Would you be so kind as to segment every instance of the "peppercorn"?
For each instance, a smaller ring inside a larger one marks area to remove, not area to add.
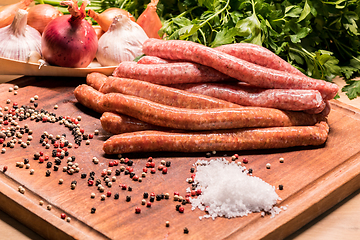
[[[52,162],[47,162],[47,163],[46,167],[49,168],[53,167],[52,166]]]
[[[29,163],[29,159],[27,158],[24,159],[24,164],[25,164]]]
[[[184,229],[184,234],[188,234],[189,232],[188,228],[186,226]]]
[[[54,165],[53,169],[54,171],[58,171],[59,167],[55,165]]]
[[[111,196],[111,191],[108,191],[106,196],[109,197]]]
[[[4,174],[7,170],[9,168],[6,166],[4,166],[2,171],[3,171]]]
[[[165,165],[166,167],[170,167],[171,166],[171,162],[170,161],[166,161]]]
[[[180,206],[178,211],[181,213],[185,212],[184,211],[184,207]]]
[[[47,169],[46,174],[47,177],[51,175],[51,171],[49,169],[48,171]]]
[[[131,174],[129,175],[131,179],[132,178],[135,176],[135,173],[133,172],[128,173]]]
[[[62,213],[61,216],[62,219],[65,219],[66,218],[66,214]]]
[[[148,198],[149,194],[146,192],[144,192],[143,195],[144,198]]]
[[[130,159],[127,163],[128,166],[132,166],[133,165],[133,161],[131,160]]]
[[[118,169],[115,170],[115,175],[118,176],[120,175],[121,171]]]
[[[157,194],[159,195],[156,195],[156,200],[159,201],[162,199],[161,195]]]
[[[251,168],[250,167],[248,171],[250,175],[251,174],[253,173],[253,169]]]
[[[280,184],[279,186],[279,190],[283,190],[283,185]]]
[[[248,163],[248,159],[247,158],[243,158],[243,163],[246,164]]]
[[[146,205],[146,207],[150,208],[152,204],[150,203],[152,202],[147,202]]]
[[[162,170],[163,175],[164,174],[167,174],[167,168],[165,166]]]
[[[129,202],[131,201],[131,196],[127,195],[129,196],[126,196],[126,201]]]
[[[86,178],[87,174],[86,173],[82,173],[81,176],[81,178]]]
[[[132,187],[130,186],[128,186],[127,190],[130,191],[132,191]]]
[[[150,200],[149,198],[150,202],[154,202],[155,198],[155,196],[150,196]]]
[[[193,167],[191,167],[190,170],[191,173],[194,173],[195,172],[195,168]]]
[[[96,208],[92,207],[94,208],[91,208],[91,212],[93,215],[96,211]]]
[[[141,213],[141,208],[139,207],[135,207],[135,213],[137,214]]]
[[[117,193],[114,195],[114,199],[119,199],[119,193]]]
[[[182,206],[180,205],[176,205],[176,211],[179,211],[179,208]]]

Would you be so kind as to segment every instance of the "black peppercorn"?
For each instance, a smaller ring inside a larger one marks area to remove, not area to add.
[[[94,208],[91,208],[91,212],[93,215],[96,211],[96,208],[92,207]]]
[[[101,180],[100,179],[96,179],[95,184],[97,187],[100,183],[101,185]]]
[[[279,186],[279,190],[283,190],[283,185],[280,184]]]
[[[119,199],[119,194],[117,192],[114,196],[114,199]]]
[[[89,174],[90,178],[91,177],[95,176],[95,172],[93,171],[92,170]]]
[[[24,164],[28,164],[29,163],[29,159],[27,158],[24,159]]]
[[[120,175],[121,171],[118,169],[115,170],[115,175],[118,176]]]
[[[127,171],[126,169],[124,172],[125,175],[128,175],[129,173],[128,169]]]
[[[135,175],[135,173],[133,172],[130,173],[130,178],[133,178]]]
[[[51,172],[52,171],[48,170],[47,169],[46,174],[47,177],[50,176]]]
[[[148,198],[149,194],[146,192],[143,193],[143,198],[146,198],[144,199]]]
[[[179,209],[181,205],[176,205],[176,211],[179,211]]]
[[[188,234],[189,232],[188,228],[186,226],[184,229],[184,234]]]
[[[194,173],[195,172],[195,168],[193,167],[191,167],[190,170],[191,173]]]
[[[81,178],[86,178],[87,174],[86,173],[82,173],[81,176]]]
[[[166,161],[165,165],[166,167],[170,167],[171,166],[171,162],[170,161]]]
[[[130,191],[132,191],[132,187],[130,186],[128,186],[127,190]]]
[[[56,165],[54,165],[53,169],[54,171],[58,171],[59,167]]]
[[[52,162],[47,162],[46,166],[47,168],[51,168],[52,166]]]
[[[187,200],[185,199],[182,200],[182,205],[186,205],[187,204]]]
[[[156,194],[156,200],[159,201],[163,198],[160,197],[162,196],[158,194],[157,196]]]
[[[155,198],[155,196],[150,196],[150,202],[154,202]]]
[[[133,161],[131,160],[130,159],[127,163],[128,166],[132,166],[133,165]]]
[[[249,173],[249,174],[253,173],[253,169],[251,168],[250,167],[248,171]]]
[[[131,196],[126,196],[126,201],[129,202],[131,201]]]

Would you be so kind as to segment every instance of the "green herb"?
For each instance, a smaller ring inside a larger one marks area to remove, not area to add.
[[[210,47],[215,47],[220,45],[238,42],[247,42],[257,44],[265,47],[272,51],[312,78],[321,79],[331,82],[336,76],[342,77],[347,85],[342,89],[351,100],[360,96],[360,81],[353,79],[360,76],[360,42],[359,38],[360,10],[360,0],[354,0],[218,0],[159,0],[157,11],[164,25],[160,31],[168,39],[179,39],[197,42]],[[136,18],[144,11],[150,0],[92,0],[89,6],[100,12],[110,7],[118,7],[128,11]]]

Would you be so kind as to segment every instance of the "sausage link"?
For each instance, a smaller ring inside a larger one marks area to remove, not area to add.
[[[211,131],[182,133],[158,131],[143,131],[132,133],[126,133],[112,136],[104,142],[103,149],[106,154],[116,154],[134,152],[158,152],[162,151],[177,152],[195,152],[222,151],[230,151],[285,148],[299,146],[317,146],[325,143],[328,136],[329,127],[326,122],[321,122],[314,126],[261,128],[251,129],[237,129],[225,131]]]
[[[101,123],[103,129],[108,132],[114,134],[118,134],[122,133],[139,131],[150,130],[161,130],[165,129],[163,128],[146,123],[134,118],[121,114],[114,113],[110,112],[104,112],[101,117],[100,119]]]
[[[242,84],[236,83],[213,83],[172,85],[174,87],[193,93],[202,94],[234,103],[245,106],[252,106],[274,108],[286,110],[299,111],[314,109],[318,111],[317,113],[321,112],[325,106],[325,104],[319,91],[315,90],[295,89],[263,89]]]
[[[84,106],[93,110],[99,113],[103,113],[104,112],[109,111],[102,103],[102,99],[104,95],[104,94],[98,91],[92,87],[85,84],[80,84],[82,85],[77,86],[74,91],[74,95],[78,102]]]
[[[318,90],[322,95],[324,100],[332,99],[337,94],[339,87],[335,84],[320,80],[310,78],[263,67],[246,61],[195,42],[180,40],[169,40],[147,39],[143,45],[143,50],[144,54],[149,55],[156,56],[167,59],[189,61],[201,64],[215,69],[231,77],[258,87],[267,88],[305,89],[311,89]]]
[[[138,80],[125,78],[112,77],[108,77],[105,84],[103,84],[99,91],[105,94],[113,92],[114,93],[120,93],[128,95],[136,96],[147,99],[151,101],[171,106],[182,108],[198,109],[217,108],[235,108],[240,107],[239,105],[222,100],[200,94],[192,93],[174,88],[169,87]]]
[[[87,74],[86,79],[86,83],[90,86],[97,90],[99,90],[104,83],[106,82],[107,76],[104,74],[96,72],[92,72],[92,73]]]
[[[169,84],[182,83],[205,82],[210,82],[221,81],[230,79],[230,77],[211,68],[198,64],[186,62],[178,62],[162,64],[137,64],[136,62],[126,61],[122,61],[116,68],[113,73],[113,76],[117,77],[126,78],[136,79],[158,84],[162,84],[166,85]]]
[[[108,93],[103,96],[101,104],[111,111],[127,115],[148,123],[155,125],[174,129],[193,130],[209,130],[226,129],[250,127],[270,127],[281,126],[304,125],[313,125],[324,117],[320,115],[312,115],[301,112],[293,112],[280,110],[271,108],[249,107],[238,108],[196,109],[189,109],[173,107],[153,102],[148,100],[133,96],[125,95],[118,93]]]
[[[140,58],[137,62],[139,64],[163,64],[175,62],[177,61],[164,59],[154,56],[144,56]]]
[[[302,76],[306,75],[294,67],[289,63],[268,49],[258,45],[249,43],[235,43],[233,44],[227,44],[214,48],[217,50],[247,61],[264,67],[286,72]]]

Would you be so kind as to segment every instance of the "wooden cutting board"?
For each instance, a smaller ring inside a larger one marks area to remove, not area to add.
[[[103,131],[99,119],[100,115],[78,104],[72,93],[76,86],[86,82],[84,78],[25,77],[15,81],[0,85],[0,107],[12,107],[14,103],[31,106],[30,98],[39,95],[37,110],[43,109],[53,113],[57,116],[81,117],[80,126],[87,133],[93,133],[97,128],[100,132],[86,145],[84,140],[80,147],[68,149],[69,156],[74,156],[79,165],[80,171],[71,175],[61,170],[66,164],[66,156],[62,161],[58,172],[46,166],[47,162],[41,163],[34,159],[34,154],[41,151],[50,156],[48,161],[54,163],[54,159],[51,155],[54,146],[47,149],[39,143],[40,136],[46,131],[54,136],[64,134],[69,141],[73,142],[71,131],[63,125],[27,119],[18,122],[21,127],[27,124],[33,131],[31,144],[26,148],[22,148],[17,142],[14,148],[6,147],[6,152],[0,155],[0,170],[7,165],[9,170],[0,173],[0,208],[47,239],[217,239],[282,239],[298,229],[349,195],[360,187],[360,157],[357,144],[360,140],[360,132],[355,130],[360,121],[360,114],[358,110],[337,101],[332,101],[332,110],[329,116],[330,131],[328,141],[322,147],[308,147],[260,151],[218,152],[209,157],[204,153],[189,154],[179,153],[144,153],[123,155],[134,162],[133,167],[135,173],[140,175],[148,157],[153,157],[156,167],[163,160],[171,162],[168,173],[164,174],[158,171],[154,174],[148,173],[142,182],[134,181],[122,172],[111,187],[105,187],[104,193],[100,193],[95,186],[88,186],[87,179],[91,171],[95,171],[95,179],[99,178],[104,183],[101,173],[103,169],[112,169],[111,177],[121,164],[116,167],[108,167],[108,163],[119,156],[103,156],[102,143],[110,135]],[[173,192],[178,191],[183,197],[190,186],[185,180],[191,176],[190,169],[198,159],[208,160],[218,158],[224,158],[231,161],[231,155],[238,153],[240,162],[244,157],[250,161],[245,166],[254,170],[253,174],[276,187],[281,183],[284,187],[283,191],[275,189],[282,200],[276,205],[288,208],[272,218],[269,214],[262,218],[260,213],[254,213],[247,216],[232,219],[222,218],[198,220],[205,213],[197,209],[191,210],[191,204],[185,205],[185,213],[179,213],[175,207],[180,203],[173,200]],[[145,192],[159,194],[170,193],[170,199],[155,200],[150,209],[140,204]],[[35,174],[30,175],[30,169],[16,167],[16,162],[20,162],[27,157]],[[121,190],[120,183],[132,187],[132,191]],[[102,201],[100,196],[111,190],[111,196]],[[8,90],[15,85],[19,86],[16,95]],[[70,223],[60,217],[62,213],[71,218]],[[76,189],[71,189],[71,181],[77,181]],[[92,162],[93,156],[99,158],[99,165]],[[135,214],[135,207],[141,207],[141,214]],[[18,190],[19,185],[26,189],[22,195]],[[86,179],[81,178],[81,173],[87,173]],[[271,163],[271,169],[266,169],[266,163]],[[51,171],[50,177],[45,175],[47,169]],[[126,196],[131,196],[131,201],[126,202]],[[96,193],[95,199],[90,197],[91,193]],[[189,231],[188,235],[184,233],[185,226]],[[119,199],[114,198],[115,193],[119,193]],[[92,207],[96,208],[96,213],[91,213]],[[170,227],[165,226],[166,221],[170,221]],[[279,162],[280,157],[284,158],[284,163]],[[21,138],[26,141],[27,133]],[[58,184],[60,178],[65,182]],[[51,210],[47,210],[48,205],[52,206]],[[10,104],[5,103],[9,98]]]

